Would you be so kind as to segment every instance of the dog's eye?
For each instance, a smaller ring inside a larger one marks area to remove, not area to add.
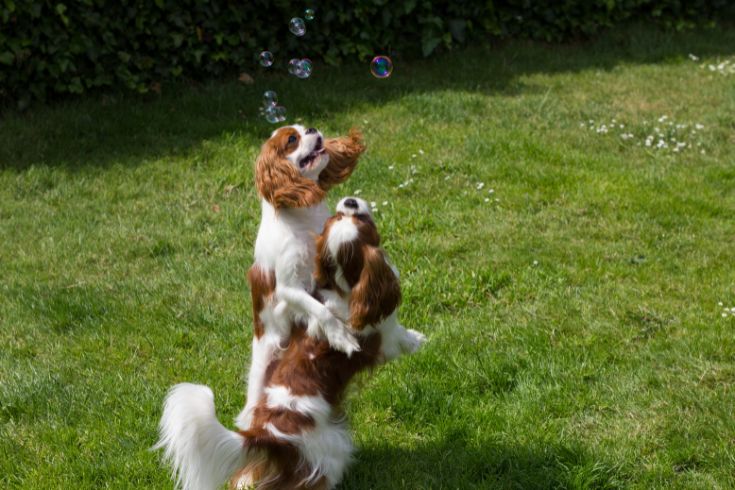
[[[295,135],[290,135],[288,139],[288,144],[292,144],[296,142],[297,139]]]

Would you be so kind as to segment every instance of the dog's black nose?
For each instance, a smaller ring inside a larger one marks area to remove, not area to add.
[[[306,134],[313,134],[317,132],[317,129],[315,128],[309,128],[306,130]]]
[[[344,201],[344,206],[348,208],[355,209],[359,207],[357,202],[354,198],[349,198]]]

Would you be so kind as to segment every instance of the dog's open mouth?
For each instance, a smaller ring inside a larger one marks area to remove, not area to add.
[[[299,167],[303,170],[308,168],[314,163],[316,159],[326,151],[322,146],[320,142],[315,149],[306,156],[299,161]]]

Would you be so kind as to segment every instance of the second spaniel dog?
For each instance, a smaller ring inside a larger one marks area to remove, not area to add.
[[[167,397],[160,426],[160,442],[181,486],[186,490],[214,490],[228,480],[237,488],[305,490],[328,490],[340,482],[354,450],[340,405],[347,385],[356,373],[402,354],[413,352],[426,340],[422,334],[402,327],[397,321],[396,311],[400,298],[398,278],[379,246],[380,239],[365,202],[354,198],[342,199],[319,239],[319,256],[316,267],[321,288],[318,293],[337,315],[354,323],[361,349],[350,357],[330,347],[328,342],[307,335],[304,327],[295,328],[288,347],[280,358],[274,360],[265,372],[265,391],[254,408],[251,426],[247,430],[231,431],[220,424],[216,417],[212,391],[206,385],[180,384],[173,387]]]

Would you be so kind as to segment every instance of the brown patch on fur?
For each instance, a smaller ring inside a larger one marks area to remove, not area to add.
[[[251,291],[252,304],[253,308],[253,316],[254,334],[256,338],[260,338],[264,332],[264,326],[260,314],[266,303],[271,297],[274,292],[276,284],[275,275],[275,271],[267,271],[254,264],[248,271],[248,279]]]
[[[248,476],[253,481],[257,482],[254,487],[258,490],[326,490],[326,479],[322,478],[311,484],[304,483],[310,473],[308,465],[301,464],[301,455],[298,448],[289,443],[273,437],[267,430],[260,428],[239,432],[244,438],[248,453],[248,464],[241,470],[235,474],[231,480],[230,487],[234,489],[241,477]]]
[[[279,130],[263,144],[255,165],[255,182],[258,193],[277,209],[284,208],[300,208],[316,205],[324,199],[326,192],[318,183],[301,175],[299,171],[287,160],[286,156],[297,148],[300,137],[298,131],[293,128],[286,127]],[[296,143],[288,143],[289,137],[296,135]]]
[[[337,215],[330,217],[325,223],[322,233],[316,239],[316,263],[314,273],[315,282],[318,289],[328,289],[337,291],[341,291],[334,279],[336,271],[336,263],[332,257],[327,246],[327,238],[332,225],[341,218],[342,214],[337,212]]]
[[[264,402],[257,405],[253,413],[253,421],[250,427],[262,427],[267,423],[271,423],[280,431],[287,434],[296,434],[302,431],[311,429],[315,426],[315,422],[312,417],[301,413],[283,408],[272,408],[267,406],[267,398],[262,401]]]
[[[356,167],[359,158],[366,148],[363,142],[361,133],[358,129],[352,128],[347,136],[327,139],[323,144],[330,158],[327,167],[320,173],[318,181],[320,187],[325,191],[329,190],[333,186],[345,181],[349,177]]]
[[[307,336],[303,330],[296,328],[292,334],[291,343],[283,355],[267,384],[271,386],[278,385],[287,386],[293,395],[302,396],[313,396],[321,394],[330,405],[337,406],[348,383],[356,373],[377,363],[380,346],[380,335],[376,334],[359,338],[361,351],[354,353],[349,357],[345,354],[331,348],[326,340],[320,340]]]

